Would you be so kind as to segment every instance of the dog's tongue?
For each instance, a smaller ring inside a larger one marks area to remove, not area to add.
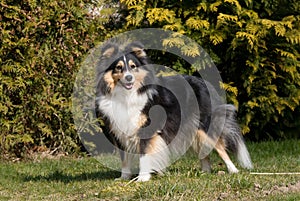
[[[134,86],[133,85],[132,83],[126,83],[125,86],[125,88],[129,90],[130,89]]]

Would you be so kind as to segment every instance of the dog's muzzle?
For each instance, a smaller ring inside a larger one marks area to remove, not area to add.
[[[125,73],[122,79],[120,80],[124,88],[127,88],[125,89],[129,90],[133,87],[135,79],[133,75],[130,73]]]

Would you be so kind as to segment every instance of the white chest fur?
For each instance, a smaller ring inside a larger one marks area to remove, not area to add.
[[[124,144],[122,145],[128,146],[130,139],[136,138],[136,133],[139,128],[142,108],[143,109],[148,101],[148,97],[146,93],[144,94],[139,94],[134,90],[126,90],[122,87],[117,86],[114,90],[113,93],[106,96],[99,97],[99,108],[102,112],[110,121],[111,125],[111,129],[119,140]]]

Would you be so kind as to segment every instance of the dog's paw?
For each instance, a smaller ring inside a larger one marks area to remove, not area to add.
[[[227,167],[228,171],[230,174],[234,173],[238,173],[239,171],[233,163],[229,160],[227,161],[225,161],[225,163]]]
[[[229,170],[227,171],[231,174],[234,174],[239,172],[239,170],[238,169],[234,167],[234,168],[227,169]]]
[[[137,182],[145,182],[150,180],[151,176],[151,174],[149,173],[147,174],[143,174],[138,176]]]

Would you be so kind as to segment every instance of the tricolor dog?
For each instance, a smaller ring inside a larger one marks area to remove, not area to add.
[[[173,152],[189,143],[198,154],[203,171],[210,172],[211,168],[208,154],[203,157],[203,147],[211,147],[215,149],[226,165],[229,173],[237,173],[238,170],[229,157],[226,151],[228,150],[235,154],[241,166],[248,169],[252,168],[251,160],[236,120],[236,110],[234,106],[229,104],[221,104],[212,108],[209,90],[205,81],[200,78],[186,75],[164,76],[157,76],[152,69],[142,44],[134,42],[121,49],[116,44],[108,43],[103,47],[100,60],[96,92],[96,109],[97,117],[102,119],[105,124],[104,132],[107,138],[116,146],[123,151],[121,155],[122,163],[121,179],[129,179],[133,176],[131,171],[132,159],[132,154],[139,154],[139,170],[138,181],[149,181],[153,172],[161,172],[167,165]],[[183,97],[179,99],[172,90],[185,80],[191,90],[178,89]],[[165,111],[161,121],[159,115],[150,115],[151,107],[158,106]],[[196,100],[195,114],[191,107],[192,99]],[[181,111],[187,107],[188,114]],[[151,129],[144,129],[151,124]],[[176,136],[180,134],[180,138],[176,140]]]

